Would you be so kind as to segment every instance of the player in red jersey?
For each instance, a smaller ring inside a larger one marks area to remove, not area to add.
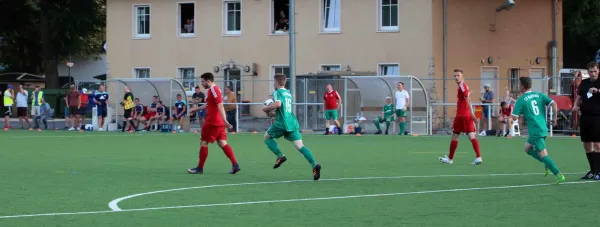
[[[324,95],[324,117],[326,120],[326,128],[325,135],[329,135],[330,122],[332,119],[335,124],[338,130],[338,134],[341,135],[342,133],[342,129],[340,124],[338,120],[338,111],[341,106],[342,100],[338,92],[333,89],[331,84],[326,84],[326,91]]]
[[[229,174],[235,174],[241,170],[236,160],[234,152],[227,142],[226,128],[232,128],[232,126],[227,120],[222,100],[222,92],[214,83],[214,75],[208,72],[201,75],[201,80],[202,86],[206,89],[206,104],[192,109],[191,112],[202,110],[206,109],[206,117],[201,132],[201,146],[199,154],[199,162],[196,168],[188,169],[188,173],[195,174],[202,174],[203,172],[204,164],[208,155],[208,144],[216,142],[230,160],[232,165],[232,168]]]
[[[454,76],[455,80],[458,85],[457,104],[457,110],[455,119],[453,125],[453,133],[450,145],[450,150],[449,155],[439,158],[440,162],[448,164],[452,164],[455,152],[458,146],[458,138],[461,133],[466,133],[469,137],[476,155],[476,158],[472,164],[477,165],[482,164],[482,159],[480,155],[480,147],[478,141],[475,136],[476,129],[475,128],[475,120],[476,118],[472,109],[470,97],[470,91],[463,78],[463,71],[460,69],[454,69]]]
[[[512,127],[511,127],[513,122],[512,117],[512,110],[513,110],[512,106],[505,102],[501,102],[501,111],[500,115],[498,119],[500,125],[503,125],[503,131],[498,130],[497,136],[501,136],[502,135],[506,137],[512,131]],[[507,126],[510,127],[508,132],[506,130]]]

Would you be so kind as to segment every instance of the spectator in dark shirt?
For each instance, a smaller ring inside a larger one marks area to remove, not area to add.
[[[192,108],[195,108],[201,106],[205,104],[205,94],[202,92],[201,91],[199,86],[196,86],[195,88],[195,92],[192,96],[193,101],[193,105]],[[206,114],[205,110],[201,110],[195,113],[198,119],[198,123],[202,126]]]
[[[70,107],[69,108],[71,122],[71,126],[73,126],[68,130],[71,131],[75,130],[75,126],[79,126],[79,113],[80,113],[79,109],[81,105],[81,97],[80,92],[76,89],[75,85],[71,85],[70,88],[65,97],[66,106]]]
[[[581,110],[581,119],[580,136],[583,143],[586,154],[590,167],[590,171],[580,179],[585,180],[591,179],[600,180],[600,90],[600,81],[598,80],[599,70],[599,65],[595,62],[590,62],[588,65],[588,69],[590,77],[581,81],[579,88],[579,93],[575,101],[573,111]]]

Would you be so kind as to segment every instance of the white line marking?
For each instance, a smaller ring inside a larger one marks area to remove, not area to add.
[[[286,181],[277,181],[255,182],[240,183],[228,184],[210,185],[181,188],[163,190],[141,193],[130,195],[112,200],[108,205],[111,210],[116,211],[121,211],[123,210],[117,205],[124,200],[129,199],[136,197],[147,195],[169,192],[188,190],[210,188],[223,187],[242,186],[251,185],[274,184],[289,183],[306,182],[310,182],[314,180],[288,180]],[[543,173],[515,173],[511,174],[484,174],[462,175],[432,175],[410,176],[400,176],[378,177],[368,177],[346,178],[322,179],[320,181],[333,181],[356,180],[365,180],[388,179],[418,178],[429,178],[452,177],[485,177],[508,176],[519,176],[536,175],[540,175]],[[583,174],[581,173],[562,173],[566,175],[575,174]]]
[[[122,133],[124,134],[112,134],[106,135],[96,134],[92,134],[70,135],[50,135],[34,136],[36,135],[28,136],[18,136],[0,137],[0,139],[23,139],[42,138],[70,138],[91,137],[118,137],[131,136],[135,137],[140,136],[140,137],[147,136],[169,136],[186,135],[184,134],[169,134],[165,133],[157,134],[128,134]]]
[[[549,186],[554,184],[530,184],[528,185],[495,186],[493,187],[463,188],[453,189],[433,190],[423,191],[403,192],[395,193],[373,194],[329,197],[303,198],[296,199],[276,200],[253,201],[245,202],[223,203],[176,206],[170,206],[146,208],[128,209],[119,211],[109,210],[98,211],[78,212],[51,213],[31,214],[4,216],[0,216],[0,219],[47,216],[79,215],[90,214],[112,213],[156,210],[177,209],[188,208],[205,207],[228,206],[243,205],[290,202],[311,201],[345,199],[354,198],[377,197],[402,195],[425,194],[441,193],[448,192],[479,191],[483,190],[504,189],[535,187]],[[562,184],[574,184],[597,183],[599,181],[581,181],[577,182],[566,182]]]

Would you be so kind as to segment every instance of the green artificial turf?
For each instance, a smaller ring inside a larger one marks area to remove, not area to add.
[[[307,135],[304,140],[322,166],[322,181],[312,182],[312,169],[306,160],[286,140],[277,140],[288,161],[278,169],[272,169],[276,157],[264,146],[261,134],[245,134],[229,135],[229,141],[243,170],[235,175],[226,174],[232,165],[216,145],[210,146],[204,175],[189,175],[185,170],[198,164],[199,134],[123,133],[34,132],[13,130],[0,134],[1,151],[0,170],[2,184],[0,192],[0,226],[311,226],[596,226],[600,220],[593,210],[598,208],[600,183],[553,185],[554,176],[543,177],[544,166],[522,152],[524,137],[510,139],[493,137],[479,138],[484,164],[472,167],[474,153],[467,137],[462,137],[453,165],[442,165],[437,158],[447,153],[450,137],[374,136],[335,136]],[[578,138],[548,138],[549,152],[569,182],[580,182],[579,178],[588,167]],[[120,197],[147,192],[193,187],[192,188],[138,196],[121,201],[118,205],[123,211],[110,213],[109,202]]]

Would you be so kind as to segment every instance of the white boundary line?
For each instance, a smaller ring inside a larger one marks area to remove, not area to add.
[[[448,189],[423,191],[403,192],[380,194],[372,194],[328,197],[306,198],[278,200],[270,200],[243,202],[225,203],[204,204],[181,206],[173,206],[127,209],[123,210],[116,206],[120,201],[139,196],[159,193],[203,188],[235,186],[265,184],[289,183],[298,182],[307,182],[313,180],[290,180],[286,181],[254,182],[234,184],[210,185],[195,187],[173,189],[158,191],[142,193],[119,198],[112,201],[108,204],[115,204],[110,210],[74,212],[51,213],[23,214],[0,216],[0,219],[34,217],[74,215],[95,214],[136,211],[159,210],[188,208],[245,205],[255,204],[274,203],[309,201],[343,199],[373,197],[421,194],[426,194],[448,192],[474,191],[481,190],[504,189],[518,188],[539,187],[552,185],[554,184],[539,184],[517,185],[488,187],[468,188]],[[481,177],[504,176],[515,176],[542,175],[539,173],[515,173],[511,174],[488,174],[466,175],[441,175],[419,176],[402,176],[380,177],[365,177],[349,178],[321,179],[321,181],[365,180],[380,179],[422,178],[449,177]],[[562,184],[573,184],[596,183],[599,181],[579,181],[575,182],[566,182]],[[569,174],[581,174],[579,173],[564,173],[565,175]]]
[[[144,211],[155,210],[178,209],[187,208],[206,207],[227,206],[243,205],[290,202],[311,201],[345,199],[354,198],[377,197],[403,195],[424,194],[428,194],[450,192],[477,191],[485,190],[506,189],[536,187],[549,186],[554,184],[531,184],[527,185],[518,185],[500,186],[488,187],[466,188],[420,191],[406,192],[378,194],[371,194],[344,196],[328,197],[304,198],[295,199],[277,200],[252,201],[246,202],[222,203],[179,206],[154,207],[150,208],[127,209],[119,211],[109,210],[98,211],[78,212],[50,213],[32,214],[28,214],[5,216],[0,216],[1,219],[31,217],[52,216],[75,215],[93,214],[110,213],[123,212]],[[599,181],[581,181],[577,182],[566,182],[562,184],[575,184],[596,183]]]

